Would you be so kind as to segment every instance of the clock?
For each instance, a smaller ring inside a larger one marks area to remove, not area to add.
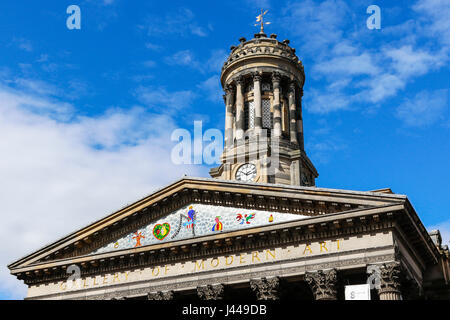
[[[257,172],[256,167],[254,164],[248,163],[243,165],[237,170],[236,175],[236,180],[241,181],[255,181],[256,176]]]

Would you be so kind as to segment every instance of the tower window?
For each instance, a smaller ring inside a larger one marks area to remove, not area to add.
[[[254,101],[249,101],[244,103],[244,127],[247,131],[247,129],[252,129],[254,128],[255,118],[255,106]]]
[[[249,101],[248,104],[248,129],[252,129],[254,128],[255,118],[255,105],[254,101]]]
[[[268,129],[272,129],[273,127],[273,115],[271,111],[271,107],[270,100],[268,99],[262,99],[262,127]]]

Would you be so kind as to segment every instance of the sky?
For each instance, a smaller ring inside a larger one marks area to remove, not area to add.
[[[22,299],[26,294],[26,286],[8,273],[6,265],[180,178],[184,175],[207,177],[209,169],[217,165],[176,165],[171,160],[171,152],[176,142],[171,140],[171,134],[177,127],[193,132],[194,121],[202,121],[203,129],[224,129],[225,110],[219,78],[222,64],[240,37],[252,38],[259,29],[253,25],[261,7],[268,10],[266,34],[276,33],[279,40],[288,39],[303,63],[306,76],[303,101],[303,113],[306,151],[319,173],[316,183],[319,187],[365,191],[388,187],[396,193],[406,194],[427,228],[441,230],[446,244],[450,241],[450,142],[449,80],[450,24],[450,3],[444,0],[380,1],[303,0],[299,1],[261,0],[195,1],[137,1],[113,0],[31,1],[0,1],[0,244],[0,299]],[[374,3],[381,9],[381,29],[368,29],[366,22],[370,15],[365,11]],[[70,15],[66,11],[69,5],[78,5],[81,13],[81,29],[68,29],[66,22]]]

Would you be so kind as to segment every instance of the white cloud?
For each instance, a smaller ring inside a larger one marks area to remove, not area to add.
[[[9,292],[12,298],[23,298],[27,290],[6,268],[7,264],[121,207],[180,177],[184,174],[201,175],[202,167],[175,166],[170,159],[170,133],[176,126],[171,116],[152,114],[139,107],[126,110],[114,108],[99,116],[91,117],[78,117],[73,113],[70,123],[50,115],[58,112],[59,103],[49,99],[1,86],[0,91],[0,173],[2,180],[0,187],[0,202],[2,206],[0,230],[0,241],[3,245],[0,255],[0,291]]]
[[[202,95],[206,96],[207,99],[213,102],[219,103],[223,103],[222,95],[221,94],[223,91],[221,86],[219,77],[218,75],[214,75],[209,78],[198,85],[197,86],[201,91]]]
[[[407,99],[397,108],[396,113],[397,117],[404,121],[407,126],[421,127],[422,126],[430,125],[442,118],[446,109],[448,92],[447,90],[438,90],[431,92],[425,90],[416,94],[413,99]]]
[[[207,29],[199,25],[195,19],[195,15],[189,8],[180,8],[174,12],[169,12],[162,16],[160,14],[156,15],[152,15],[147,18],[145,25],[138,26],[142,29],[146,29],[149,36],[176,35],[186,36],[187,35],[194,35],[202,37],[206,37],[208,34]]]
[[[294,31],[292,37],[302,45],[299,52],[313,61],[311,76],[317,80],[326,79],[325,90],[319,91],[310,90],[311,96],[306,109],[312,112],[325,113],[343,109],[372,108],[368,103],[377,104],[395,96],[416,78],[446,65],[449,60],[449,52],[450,24],[445,14],[450,11],[448,2],[436,0],[419,0],[413,7],[412,14],[417,16],[415,20],[408,20],[398,25],[391,25],[376,37],[374,32],[368,33],[364,26],[353,20],[353,14],[345,2],[338,0],[327,0],[319,2],[303,0],[288,5],[283,12],[282,25],[290,32]],[[383,37],[383,41],[371,42],[378,37]]]
[[[139,100],[147,106],[153,109],[158,111],[162,111],[169,114],[182,109],[186,108],[190,106],[195,96],[194,92],[188,90],[184,90],[171,93],[168,92],[166,88],[150,86],[148,87],[141,86],[136,89],[136,95]]]

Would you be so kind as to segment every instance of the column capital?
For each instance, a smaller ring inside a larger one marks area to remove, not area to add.
[[[400,284],[401,266],[399,261],[393,261],[388,263],[369,265],[367,268],[367,272],[369,275],[369,281],[371,278],[375,281],[374,285],[377,290],[381,300],[396,300],[400,299],[401,294],[400,289]]]
[[[231,84],[227,84],[224,86],[224,90],[226,94],[231,94],[231,95],[235,93],[235,86],[234,86]]]
[[[242,87],[245,81],[244,77],[241,75],[236,78],[235,79],[236,84],[241,86]]]
[[[150,300],[172,300],[173,298],[173,291],[167,291],[163,292],[160,291],[156,292],[151,292],[147,294],[147,299]]]
[[[308,283],[313,293],[316,300],[337,300],[337,269],[331,269],[326,271],[320,270],[316,272],[306,272],[305,277],[306,282]]]
[[[275,82],[279,83],[281,81],[281,77],[282,77],[280,73],[275,71],[276,72],[272,72],[272,82],[275,83]]]
[[[258,300],[279,300],[279,289],[280,281],[279,277],[274,277],[272,278],[268,278],[254,279],[250,280],[250,284],[251,288],[256,294]]]
[[[262,77],[262,76],[261,72],[255,72],[251,73],[251,75],[253,79],[254,83],[256,81],[261,81]]]
[[[209,285],[198,287],[197,288],[197,293],[200,299],[205,300],[221,300],[223,299],[224,285],[222,284],[217,284],[215,285]]]

